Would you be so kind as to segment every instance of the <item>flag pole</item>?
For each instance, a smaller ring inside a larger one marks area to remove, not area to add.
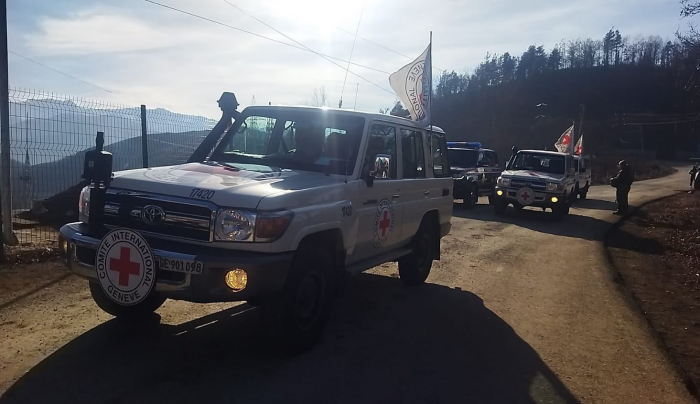
[[[430,31],[430,40],[429,45],[430,53],[429,51],[430,60],[429,71],[427,72],[428,76],[429,84],[429,115],[430,113],[429,121],[430,129],[431,134],[433,130],[432,125],[432,103],[433,99],[432,90],[432,31]],[[424,66],[424,74],[426,74],[425,69],[425,63]]]

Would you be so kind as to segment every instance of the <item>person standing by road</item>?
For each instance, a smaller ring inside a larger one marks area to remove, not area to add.
[[[693,188],[693,184],[695,179],[698,172],[698,166],[696,165],[694,165],[692,169],[689,171],[690,177],[690,187]]]
[[[628,213],[629,206],[628,201],[628,197],[634,178],[634,174],[631,167],[629,165],[625,160],[622,160],[618,163],[619,171],[616,177],[610,179],[610,185],[616,188],[616,194],[617,210],[613,213],[620,216]]]

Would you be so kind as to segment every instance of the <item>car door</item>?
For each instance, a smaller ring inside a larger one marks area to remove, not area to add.
[[[401,196],[401,202],[403,210],[403,225],[400,240],[402,244],[410,241],[417,231],[419,227],[424,214],[428,210],[431,203],[430,197],[432,192],[430,182],[426,177],[426,159],[427,139],[424,135],[424,131],[413,128],[399,127],[400,138],[402,191]]]
[[[372,177],[371,186],[366,180],[360,184],[358,242],[351,263],[363,260],[384,253],[396,247],[399,243],[403,219],[403,213],[401,201],[402,192],[399,171],[400,164],[399,155],[398,130],[394,124],[379,122],[373,122],[370,127],[363,162],[361,174],[362,178]]]

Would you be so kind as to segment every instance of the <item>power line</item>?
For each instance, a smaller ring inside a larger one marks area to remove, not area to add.
[[[357,36],[361,22],[364,10],[364,3],[361,12],[360,17],[359,17],[353,42],[346,72],[342,87],[340,100],[339,103],[339,108],[343,107],[342,106],[342,101],[348,73],[349,72],[350,62],[352,58],[354,52],[354,48],[357,40]]]
[[[358,35],[357,34],[357,38],[367,42],[376,46],[403,57],[412,60],[416,58],[404,54],[392,49],[371,40]],[[337,26],[335,28],[349,35],[356,36],[353,33]],[[439,71],[444,71],[444,70],[434,66],[432,68]]]
[[[272,38],[249,31],[224,23],[186,11],[151,0],[143,0],[145,1],[158,6],[165,8],[196,18],[212,23],[231,29],[257,37],[263,39],[304,51],[314,53],[314,51]],[[350,63],[353,65],[385,74],[392,74],[382,70],[356,63]],[[348,61],[328,55],[317,53],[319,55],[342,62],[347,63]]]
[[[71,75],[51,67],[32,59],[22,55],[10,50],[7,52],[23,59],[38,65],[55,72],[70,78],[99,89],[108,93],[113,94],[113,92],[107,89],[87,81]]]
[[[347,72],[349,72],[355,76],[379,88],[392,94],[395,94],[377,84],[353,72],[349,71],[349,65],[347,69],[339,64],[330,59],[335,59],[317,52],[305,45],[268,24],[256,17],[248,13],[239,7],[235,5],[227,0],[223,0],[224,2],[238,10],[244,14],[255,20],[302,47],[304,49],[296,47],[294,48],[305,50],[315,54],[346,71],[346,80],[347,78]],[[352,62],[348,61],[347,63],[349,64]],[[385,72],[381,73],[390,74]]]

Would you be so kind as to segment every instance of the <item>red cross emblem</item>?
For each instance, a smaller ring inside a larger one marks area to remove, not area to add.
[[[130,254],[131,251],[129,247],[120,247],[120,255],[118,259],[112,258],[110,260],[110,270],[117,272],[119,275],[119,285],[126,287],[129,285],[129,279],[130,275],[138,276],[140,273],[140,264],[131,261]]]
[[[528,200],[530,199],[530,194],[526,191],[522,193],[522,198],[527,201]]]
[[[389,227],[391,223],[388,210],[383,211],[383,216],[382,220],[380,220],[379,224],[379,228],[381,232],[381,238],[384,238],[386,234],[386,231]]]
[[[562,141],[563,146],[564,145],[568,145],[569,144],[571,139],[569,134],[565,135]]]

